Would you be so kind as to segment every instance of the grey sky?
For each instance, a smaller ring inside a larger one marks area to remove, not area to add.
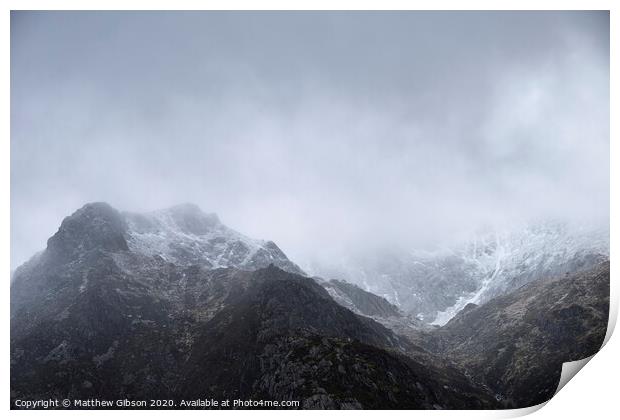
[[[13,12],[11,19],[11,260],[12,269],[41,249],[64,217],[88,201],[106,201],[121,210],[151,210],[189,201],[218,213],[223,222],[249,236],[275,240],[292,259],[302,263],[317,258],[337,258],[343,249],[371,244],[429,246],[482,225],[550,217],[609,223],[609,20],[607,12],[521,12],[295,13]]]

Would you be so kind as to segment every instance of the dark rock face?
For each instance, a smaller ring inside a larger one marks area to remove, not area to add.
[[[302,401],[301,407],[313,409],[432,409],[451,408],[456,409],[493,408],[499,405],[458,371],[440,370],[435,366],[417,361],[398,353],[387,352],[359,341],[339,338],[328,338],[303,332],[293,336],[282,337],[271,342],[263,348],[259,358],[261,367],[258,378],[253,387],[255,398],[291,398]]]
[[[98,249],[112,252],[129,250],[125,237],[127,226],[120,213],[105,203],[93,203],[86,205],[70,216],[64,219],[57,233],[48,240],[47,252],[51,254],[56,260],[66,261],[76,257],[78,253]]]
[[[328,408],[367,407],[408,407],[413,408],[494,406],[491,397],[460,373],[429,362],[431,355],[425,355],[424,363],[416,363],[404,353],[419,350],[381,325],[359,316],[336,304],[323,289],[312,280],[283,271],[273,266],[252,273],[231,269],[205,270],[195,266],[180,268],[158,260],[146,268],[145,260],[100,255],[91,280],[77,298],[55,299],[52,305],[34,311],[34,316],[25,316],[18,310],[12,321],[11,350],[11,380],[12,398],[159,398],[192,399],[208,395],[218,398],[299,399],[303,407]],[[337,366],[331,360],[337,355],[341,359]],[[325,378],[338,378],[326,386]]]
[[[371,293],[365,291],[356,285],[340,280],[330,280],[328,281],[322,281],[321,284],[339,304],[346,307],[351,310],[366,316],[383,318],[394,317],[400,317],[402,315],[398,308],[383,298]]]
[[[425,346],[443,354],[460,365],[477,380],[488,385],[508,406],[524,407],[542,403],[553,396],[560,378],[562,363],[580,359],[593,355],[600,349],[606,333],[609,311],[609,262],[603,262],[592,269],[528,284],[510,294],[496,298],[481,306],[468,306],[443,327],[437,330],[432,338],[425,341]]]
[[[395,332],[401,335],[407,336],[411,334],[416,338],[420,330],[424,331],[430,328],[430,327],[414,316],[403,312],[384,298],[368,292],[353,284],[340,280],[332,280],[326,281],[316,276],[315,280],[326,289],[332,298],[339,304],[358,314],[369,317]]]
[[[439,365],[417,363],[403,353],[391,349],[412,347],[406,341],[369,319],[360,317],[334,303],[324,290],[311,280],[271,268],[258,271],[246,293],[237,301],[220,312],[202,329],[186,366],[185,385],[181,393],[197,399],[202,389],[208,389],[220,398],[230,398],[241,395],[254,399],[300,399],[304,408],[433,408],[433,404],[451,408],[493,404],[493,400],[457,371],[442,371]],[[448,389],[443,388],[444,383],[451,383]],[[442,382],[438,377],[445,377],[447,382]],[[435,393],[443,393],[443,399]]]
[[[562,363],[592,355],[599,349],[606,331],[609,303],[609,262],[564,276],[533,281],[512,292],[479,305],[468,304],[444,327],[429,327],[407,317],[385,300],[348,283],[336,281],[319,283],[296,272],[297,268],[273,242],[254,241],[223,226],[215,215],[206,215],[190,204],[146,216],[122,214],[102,203],[89,204],[64,220],[58,232],[48,242],[48,248],[15,271],[11,287],[11,399],[119,399],[196,398],[298,400],[301,408],[521,408],[548,400],[558,384]]]
[[[71,398],[130,399],[213,397],[228,398],[298,399],[305,408],[439,408],[492,407],[496,405],[490,394],[453,368],[371,319],[356,314],[334,302],[326,290],[311,279],[282,270],[273,264],[255,271],[176,263],[131,244],[137,222],[142,230],[153,232],[150,219],[129,222],[107,205],[89,205],[67,218],[44,252],[16,271],[11,288],[11,399]],[[185,234],[198,235],[207,224],[192,219],[195,209],[181,209]],[[275,257],[284,255],[272,242],[264,246]],[[166,213],[164,221],[177,216]]]

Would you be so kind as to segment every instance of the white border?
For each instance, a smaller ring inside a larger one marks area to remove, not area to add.
[[[136,0],[81,1],[73,0],[46,1],[42,0],[3,1],[3,13],[0,18],[2,55],[6,60],[1,70],[3,96],[1,118],[4,137],[0,147],[0,172],[4,201],[1,207],[2,233],[0,260],[2,269],[7,275],[3,299],[5,311],[2,333],[6,340],[0,356],[3,380],[1,393],[4,409],[9,410],[9,311],[10,235],[10,126],[10,10],[110,10],[139,10],[143,9],[164,10],[258,10],[341,10],[345,9],[380,10],[384,9],[413,10],[611,10],[611,52],[618,48],[619,8],[616,1],[606,0],[581,1],[577,0],[554,1],[548,0],[498,1],[483,0],[471,1],[448,0],[444,1],[411,1],[399,0],[365,1],[327,0],[301,1],[265,0],[260,2],[247,0],[207,1],[178,0],[174,1],[153,0],[148,2]],[[541,410],[533,414],[531,418],[609,418],[618,413],[616,402],[619,367],[620,344],[617,338],[611,340],[578,375],[578,379],[571,382]],[[325,411],[307,411],[295,412],[295,416],[306,417],[318,415],[325,417],[373,418],[378,415],[403,418],[450,418],[467,419],[516,417],[535,411],[541,406],[531,409],[496,411],[455,411],[443,412],[421,411],[392,411],[388,412],[366,411],[347,412]],[[208,416],[231,418],[251,416],[255,418],[289,418],[292,412],[259,411],[215,412],[188,411],[184,413],[160,411],[141,412],[123,411],[108,412],[94,410],[86,415],[95,419],[112,415],[124,418],[146,417],[155,418],[168,418],[173,414],[196,418]],[[618,168],[618,124],[611,117],[611,215],[619,214],[617,183],[620,175]],[[619,74],[618,54],[611,54],[611,93],[610,116],[618,115],[618,82],[613,76]],[[22,412],[12,410],[10,416],[30,418],[43,415],[55,418],[81,418],[85,413],[76,411],[54,411]],[[618,312],[618,280],[612,263],[612,331]],[[611,261],[616,261],[617,251],[615,246],[620,226],[611,218]]]

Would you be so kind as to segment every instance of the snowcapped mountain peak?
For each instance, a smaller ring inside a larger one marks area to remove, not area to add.
[[[127,212],[123,214],[127,223],[127,242],[130,250],[138,253],[152,256],[156,255],[174,264],[183,265],[199,264],[212,268],[232,267],[251,270],[264,267],[273,264],[289,272],[302,273],[301,269],[289,260],[283,252],[271,241],[252,239],[222,224],[216,213],[205,213],[195,204],[182,204],[176,206],[147,213],[131,213]]]
[[[183,204],[168,208],[145,213],[119,212],[107,203],[98,202],[86,204],[63,220],[57,232],[48,240],[45,254],[56,261],[63,262],[79,260],[95,253],[111,254],[119,256],[129,253],[149,258],[155,257],[179,266],[199,265],[208,269],[223,268],[236,268],[244,270],[254,270],[266,267],[272,264],[291,273],[304,274],[302,270],[290,260],[274,242],[250,238],[222,224],[216,213],[205,213],[195,204]]]

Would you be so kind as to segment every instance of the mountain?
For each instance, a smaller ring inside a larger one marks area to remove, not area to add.
[[[273,242],[250,239],[221,224],[216,215],[203,213],[197,206],[188,204],[146,214],[121,213],[105,203],[91,203],[84,206],[63,220],[57,232],[48,240],[46,249],[18,268],[12,276],[11,295],[11,315],[20,310],[25,310],[42,299],[54,299],[61,287],[78,286],[77,292],[84,292],[89,281],[100,265],[111,258],[126,270],[146,270],[152,268],[150,275],[160,277],[159,266],[167,264],[185,266],[195,264],[208,268],[231,267],[248,270],[265,267],[272,264],[295,273],[303,273]],[[127,265],[127,260],[132,260],[133,264]],[[20,280],[27,277],[27,282]]]
[[[205,388],[221,398],[233,398],[240,395],[253,399],[300,399],[304,408],[449,408],[495,406],[496,402],[457,370],[445,367],[431,355],[422,351],[370,319],[358,316],[334,302],[324,289],[311,280],[271,267],[256,272],[251,286],[235,303],[222,311],[202,329],[186,368],[186,382],[181,394],[198,399]],[[417,361],[407,354],[420,356]]]
[[[147,255],[158,255],[168,261],[180,265],[197,264],[211,268],[232,267],[249,270],[265,267],[272,264],[290,272],[304,274],[298,266],[290,261],[274,242],[251,239],[223,225],[215,214],[205,214],[196,205],[184,204],[167,209],[144,214],[130,213],[123,213],[127,228],[127,244],[131,251]]]
[[[356,313],[367,316],[381,318],[398,317],[402,315],[398,307],[381,297],[366,291],[355,285],[341,280],[334,279],[327,281],[320,278],[315,278],[328,292],[333,299],[342,306],[346,307]]]
[[[609,312],[610,280],[609,261],[598,264],[589,269],[528,283],[515,291],[493,299],[481,305],[469,304],[444,326],[417,338],[430,351],[440,354],[462,367],[464,372],[490,389],[509,407],[524,407],[539,404],[551,398],[557,388],[563,363],[589,357],[599,350],[606,334]]]
[[[89,203],[64,219],[58,231],[48,241],[48,246],[44,253],[43,259],[48,258],[58,261],[66,261],[95,248],[110,251],[127,251],[146,256],[155,256],[171,263],[182,265],[198,264],[211,268],[232,267],[250,270],[265,267],[272,264],[291,272],[303,274],[302,270],[288,259],[274,242],[251,239],[223,225],[215,214],[202,212],[196,205],[186,204],[148,213],[118,212],[106,203]],[[19,268],[12,277],[19,276]]]
[[[468,252],[440,258],[427,256],[427,290],[434,297],[445,287],[447,296],[457,295],[458,273],[463,266],[478,267],[483,278],[472,277],[474,298],[469,300],[444,326],[430,325],[382,298],[346,281],[306,277],[274,244],[250,239],[222,225],[217,218],[189,204],[142,215],[119,212],[102,202],[86,205],[64,220],[43,251],[15,271],[11,285],[11,400],[75,399],[194,400],[202,398],[281,401],[296,400],[301,408],[518,408],[549,400],[558,385],[562,363],[590,356],[600,348],[606,332],[609,309],[609,261],[589,247],[557,229],[540,231],[540,243],[533,240],[531,231],[524,240],[478,242]],[[450,279],[440,284],[430,284],[429,279]]]
[[[343,264],[314,268],[320,276],[342,278],[355,283],[367,291],[382,296],[408,314],[427,323],[443,325],[469,303],[480,304],[514,290],[527,283],[537,280],[588,269],[609,258],[609,229],[592,228],[559,223],[545,222],[505,231],[493,231],[478,235],[463,244],[433,252],[414,251],[400,252],[376,252],[361,256],[350,256]]]
[[[336,303],[329,293],[312,279],[303,276],[275,245],[248,239],[222,225],[213,215],[206,215],[193,206],[183,206],[144,215],[121,213],[104,203],[88,204],[63,221],[57,233],[48,240],[47,248],[15,271],[11,287],[11,400],[22,399],[161,399],[225,398],[283,400],[298,400],[303,408],[491,408],[500,406],[488,391],[452,365],[379,324]],[[362,294],[358,302],[372,302],[374,298]],[[374,309],[390,311],[384,302]]]
[[[369,317],[397,333],[406,336],[413,333],[417,338],[417,332],[427,330],[429,327],[418,318],[404,312],[384,298],[366,291],[354,284],[341,280],[334,279],[327,281],[319,277],[313,277],[319,284],[324,287],[333,299],[339,304],[358,314]]]

